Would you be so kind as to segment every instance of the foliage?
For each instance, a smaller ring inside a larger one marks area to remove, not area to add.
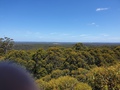
[[[108,68],[103,67],[99,67],[95,68],[90,71],[90,75],[89,73],[87,77],[88,78],[87,82],[89,82],[89,83],[93,88],[93,90],[119,90],[120,88],[119,89],[120,85],[119,87],[120,83],[120,64],[116,64],[118,65],[108,67]]]
[[[67,47],[51,46],[47,48],[40,48],[36,50],[11,50],[13,46],[13,40],[9,38],[5,37],[7,38],[0,39],[0,61],[11,61],[21,65],[25,68],[30,71],[30,72],[34,77],[35,78],[38,85],[41,90],[119,90],[120,88],[120,46],[104,46],[94,47],[96,46],[88,47],[86,46],[81,43],[78,43],[68,48]],[[6,48],[7,52],[6,54],[5,50]]]
[[[0,51],[3,51],[5,55],[7,52],[7,51],[13,48],[14,43],[13,39],[6,37],[2,38],[0,38]]]
[[[78,80],[72,77],[68,76],[62,76],[64,77],[60,77],[57,79],[53,79],[48,82],[42,81],[41,79],[36,81],[38,84],[38,86],[42,87],[43,90],[92,90],[92,89],[89,85],[84,83],[78,82]]]

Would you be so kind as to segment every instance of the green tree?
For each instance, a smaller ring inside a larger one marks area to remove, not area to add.
[[[92,90],[92,89],[88,84],[79,82],[78,80],[72,77],[68,76],[61,76],[63,77],[59,77],[58,79],[53,79],[48,82],[46,82],[40,79],[41,80],[37,80],[38,86],[40,86],[41,89],[42,87],[42,90]]]
[[[10,50],[13,48],[14,44],[14,43],[13,39],[6,37],[2,38],[0,38],[0,48],[2,48],[4,52],[5,55],[9,49]]]
[[[64,62],[64,69],[69,69],[70,71],[75,70],[78,68],[88,68],[88,66],[84,60],[84,59],[81,58],[80,54],[76,53],[78,52],[72,51],[68,52],[67,50],[66,56],[66,60]]]
[[[48,88],[48,83],[42,80],[43,79],[40,79],[36,80],[37,85],[40,90],[46,90],[47,86]]]
[[[49,70],[49,74],[52,70],[58,69],[62,69],[61,68],[65,59],[63,54],[63,50],[59,47],[50,47],[47,51],[47,56],[45,60],[46,60],[47,64],[47,69]]]
[[[8,60],[14,62],[23,66],[28,70],[32,72],[32,70],[34,67],[35,61],[31,60],[31,58],[29,54],[30,53],[25,52],[27,51],[21,50],[12,50],[7,54],[5,56],[5,60]]]
[[[39,78],[45,76],[47,73],[46,68],[45,70],[46,64],[46,60],[45,62],[46,54],[45,50],[44,50],[40,48],[40,49],[35,52],[32,57],[32,60],[35,62],[33,70],[32,70],[34,74],[34,77]]]
[[[91,70],[87,75],[87,81],[91,86],[93,89],[94,90],[119,90],[120,86],[120,64],[116,64],[118,65],[107,67],[109,68],[102,67],[98,67]]]
[[[90,71],[82,68],[78,68],[77,70],[72,70],[71,72],[71,76],[72,76],[78,80],[78,81],[82,82],[86,82],[87,77],[86,76],[88,73]]]
[[[78,43],[74,45],[73,48],[74,49],[78,51],[81,50],[86,50],[88,48],[82,43]]]

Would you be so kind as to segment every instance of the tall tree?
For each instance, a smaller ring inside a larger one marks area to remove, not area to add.
[[[8,50],[12,49],[14,45],[14,43],[13,39],[6,37],[2,38],[0,38],[0,48],[3,49],[4,54],[6,54]]]

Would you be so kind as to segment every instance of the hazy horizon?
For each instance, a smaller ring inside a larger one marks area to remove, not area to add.
[[[16,43],[118,43],[119,45],[120,42],[58,42],[54,41],[56,42],[52,41],[47,42],[49,41],[13,41]]]

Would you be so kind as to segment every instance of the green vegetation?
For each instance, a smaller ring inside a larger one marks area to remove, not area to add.
[[[85,46],[84,44],[80,43],[75,44],[71,47],[55,46],[55,45],[50,47],[44,48],[35,49],[23,50],[15,50],[7,47],[7,52],[4,52],[2,45],[7,39],[3,41],[1,38],[0,49],[0,60],[3,61],[11,61],[17,63],[21,65],[25,68],[30,71],[30,72],[34,77],[35,78],[38,85],[41,90],[119,90],[120,88],[120,46],[97,46],[99,47],[93,46]],[[9,42],[13,39],[8,39],[10,40]],[[13,44],[14,43],[10,44],[12,46]],[[9,46],[8,43],[7,46]]]
[[[6,54],[8,50],[12,49],[14,41],[13,43],[13,39],[7,38],[9,37],[3,37],[5,38],[0,38],[0,52],[4,52],[4,54]]]

